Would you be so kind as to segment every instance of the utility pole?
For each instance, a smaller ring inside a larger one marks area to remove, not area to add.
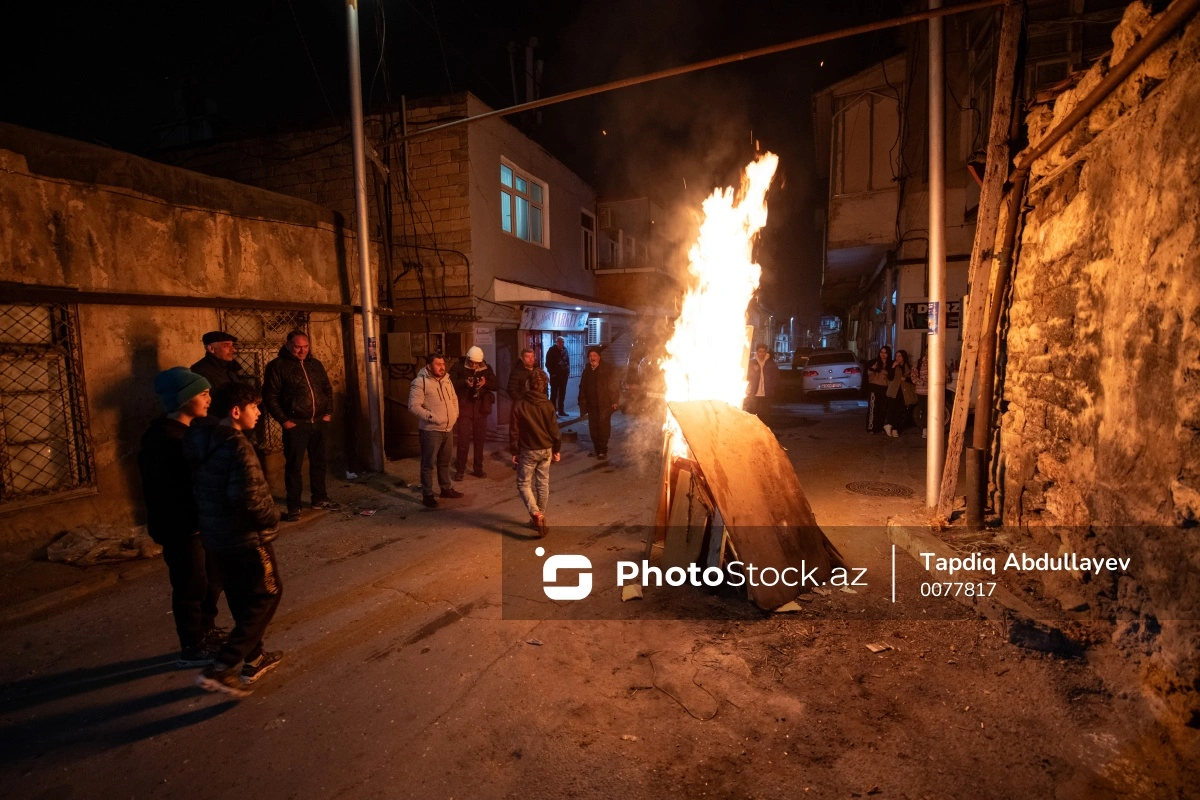
[[[358,10],[358,0],[346,0],[351,112],[358,250],[364,351],[368,425],[370,433],[370,469],[375,472],[384,472],[383,437],[380,398],[380,376],[378,352],[376,300],[377,286],[372,273],[369,256],[370,241],[366,187],[365,148],[361,83]],[[353,379],[347,369],[347,380]]]
[[[927,451],[926,456],[926,501],[929,508],[937,506],[944,457],[944,424],[946,371],[945,350],[945,328],[946,318],[945,295],[945,119],[944,114],[945,78],[943,18],[935,17],[929,20],[928,108],[929,202],[928,273],[929,294]],[[930,11],[941,8],[942,0],[929,0]]]

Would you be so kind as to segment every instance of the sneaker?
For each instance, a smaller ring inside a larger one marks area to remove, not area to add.
[[[283,522],[296,522],[301,519],[299,511],[289,511],[280,515],[280,520]]]
[[[203,643],[204,647],[214,653],[219,652],[220,648],[224,645],[228,637],[229,630],[215,626],[205,633]]]
[[[243,698],[251,694],[252,690],[242,681],[239,665],[228,666],[215,663],[204,668],[196,678],[195,685],[201,687],[207,691],[224,693],[236,698]]]
[[[537,532],[538,538],[545,538],[547,531],[547,529],[544,515],[540,513],[531,514],[531,524]]]
[[[341,504],[328,500],[324,500],[319,502],[314,502],[311,506],[315,509],[320,509],[328,511],[337,511],[341,510],[342,506]]]
[[[607,459],[607,453],[603,452],[601,452],[597,454],[597,458],[602,461]]]
[[[265,674],[278,666],[282,659],[283,655],[282,651],[264,651],[253,661],[245,661],[241,671],[241,680],[246,684],[251,684],[255,682]]]
[[[465,479],[465,474],[463,470],[458,470],[453,474],[452,479],[454,481],[461,481]]]
[[[888,432],[891,437],[895,438],[899,438],[900,435],[898,431],[894,429],[892,429]]]
[[[452,488],[450,489],[441,490],[440,496],[441,498],[456,499],[464,497],[464,493],[457,491]]]
[[[438,503],[436,498],[432,495],[424,495],[422,502],[423,502],[423,505],[429,508],[434,508],[438,507]]]
[[[893,427],[889,424],[884,424],[883,431],[886,435],[890,436],[892,435]]]
[[[182,668],[204,667],[214,664],[216,649],[209,646],[207,640],[199,646],[183,648],[175,664]]]
[[[588,456],[589,458],[596,457],[597,453],[594,451],[590,452],[589,452]]]
[[[486,478],[486,473],[481,469],[473,471],[471,474],[475,477],[478,478]]]

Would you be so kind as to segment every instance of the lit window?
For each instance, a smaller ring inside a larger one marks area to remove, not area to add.
[[[501,222],[502,230],[523,240],[542,245],[547,245],[544,227],[545,202],[548,191],[543,183],[532,177],[521,173],[512,167],[500,164],[501,185]]]

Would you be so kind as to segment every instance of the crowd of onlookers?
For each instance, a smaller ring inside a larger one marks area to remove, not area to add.
[[[902,431],[919,419],[924,421],[928,398],[928,358],[923,354],[914,365],[905,349],[897,350],[893,359],[891,347],[882,346],[878,356],[867,365],[868,389],[866,429],[872,433],[883,433],[892,437],[898,437]],[[922,438],[927,437],[927,429],[922,426]]]

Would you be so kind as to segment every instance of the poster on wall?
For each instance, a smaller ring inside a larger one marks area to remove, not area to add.
[[[936,314],[936,305],[931,306],[927,299],[906,299],[901,301],[901,329],[907,331],[930,331],[929,316],[931,309]],[[961,328],[962,300],[951,300],[946,303],[946,329],[952,329]]]
[[[473,332],[473,340],[474,344],[479,346],[494,345],[494,329],[489,326],[476,326]]]

